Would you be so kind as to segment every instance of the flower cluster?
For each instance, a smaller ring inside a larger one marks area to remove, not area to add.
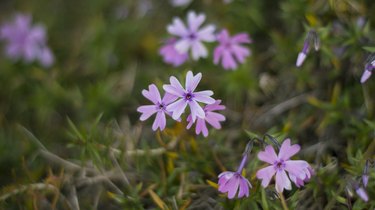
[[[173,23],[167,26],[167,31],[174,37],[167,40],[164,46],[162,46],[159,52],[163,57],[164,62],[176,66],[181,65],[188,60],[190,54],[191,58],[196,61],[202,58],[208,58],[208,51],[204,44],[206,42],[218,42],[218,46],[214,50],[214,64],[218,64],[221,63],[222,67],[227,70],[229,69],[234,70],[237,68],[238,63],[244,63],[246,58],[250,55],[250,50],[240,44],[247,44],[252,42],[246,33],[241,33],[231,37],[226,29],[221,30],[218,34],[215,34],[215,26],[211,24],[201,27],[206,18],[204,14],[197,14],[192,11],[187,14],[187,25],[179,18],[174,18]]]
[[[291,190],[291,180],[298,187],[304,186],[305,182],[308,182],[313,174],[313,169],[306,161],[300,160],[289,160],[292,156],[299,152],[300,146],[296,144],[291,145],[291,139],[285,139],[282,144],[278,154],[277,154],[271,145],[266,146],[265,150],[258,153],[258,158],[271,165],[257,171],[256,176],[258,179],[262,180],[261,185],[265,188],[268,186],[273,176],[275,176],[275,188],[278,193],[282,193],[284,189]],[[245,163],[245,160],[243,160],[237,172],[224,172],[219,175],[219,191],[224,193],[228,191],[228,198],[234,198],[238,188],[239,187],[238,198],[249,195],[246,183],[251,187],[250,181],[240,175]],[[247,154],[246,156],[243,159],[247,158]]]
[[[21,59],[28,63],[32,62],[36,60],[40,62],[44,67],[48,67],[52,65],[54,61],[54,58],[51,51],[47,45],[46,40],[46,32],[44,26],[38,25],[32,26],[31,23],[32,20],[30,15],[19,14],[15,16],[14,20],[5,24],[1,26],[0,31],[0,40],[4,40],[6,44],[5,52],[8,57],[15,60]]]
[[[213,111],[226,109],[224,105],[220,105],[221,101],[212,99],[213,91],[209,90],[201,91],[195,91],[202,77],[201,73],[194,75],[190,70],[186,76],[185,87],[183,87],[176,77],[172,76],[170,78],[170,84],[163,85],[163,88],[166,92],[163,98],[161,98],[159,91],[154,84],[149,85],[149,90],[143,90],[142,93],[145,97],[153,103],[153,105],[147,105],[141,106],[136,110],[141,113],[140,120],[144,121],[152,115],[156,113],[156,117],[152,127],[154,131],[158,129],[164,130],[166,123],[166,115],[171,116],[174,120],[181,121],[181,116],[185,111],[186,107],[189,106],[190,114],[186,119],[189,123],[187,127],[189,129],[196,121],[196,133],[200,135],[201,131],[206,138],[208,135],[208,130],[205,122],[207,122],[215,128],[220,129],[221,127],[220,122],[224,121],[225,117],[221,114],[213,112]],[[206,106],[202,108],[200,104],[206,104]]]

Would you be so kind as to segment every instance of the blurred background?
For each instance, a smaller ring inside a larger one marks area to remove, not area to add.
[[[54,64],[47,69],[36,62],[30,63],[8,58],[4,52],[6,42],[0,42],[0,159],[0,209],[257,209],[283,209],[280,200],[275,194],[273,185],[264,190],[255,176],[256,171],[264,165],[255,158],[262,147],[255,144],[245,174],[253,186],[247,199],[230,200],[216,190],[217,175],[226,170],[235,171],[248,140],[255,135],[261,136],[267,132],[281,141],[288,136],[302,148],[297,158],[308,161],[317,173],[305,187],[284,192],[289,209],[371,209],[375,207],[375,168],[370,168],[370,181],[366,190],[370,198],[367,203],[357,197],[349,179],[359,183],[366,159],[374,159],[375,145],[374,97],[375,81],[371,77],[364,85],[359,82],[369,55],[375,51],[375,4],[373,0],[234,0],[230,1],[212,0],[195,0],[178,7],[166,0],[80,0],[1,0],[0,5],[0,25],[12,21],[17,13],[31,14],[33,24],[43,24],[46,30],[47,43],[55,58]],[[137,107],[149,103],[140,92],[154,82],[160,89],[172,75],[182,80],[188,70],[204,75],[198,90],[213,90],[215,99],[221,99],[226,108],[222,113],[227,117],[220,131],[211,129],[207,138],[186,129],[186,122],[177,123],[169,119],[165,131],[152,132],[152,118],[144,122],[140,122]],[[206,44],[210,53],[208,58],[188,62],[178,67],[165,64],[158,52],[163,43],[169,36],[166,27],[177,16],[185,21],[188,10],[206,14],[205,24],[214,24],[218,31],[225,27],[233,34],[244,32],[249,34],[253,42],[247,46],[253,53],[236,71],[228,71],[212,63],[215,44]],[[311,51],[302,67],[296,68],[295,63],[309,29],[314,29],[322,42],[319,52]]]

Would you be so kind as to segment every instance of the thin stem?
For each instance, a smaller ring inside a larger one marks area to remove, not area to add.
[[[279,193],[280,199],[284,210],[289,210],[286,203],[285,199],[283,195],[283,193]]]

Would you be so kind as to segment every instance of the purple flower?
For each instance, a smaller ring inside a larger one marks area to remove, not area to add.
[[[303,64],[304,60],[305,60],[308,53],[309,52],[311,43],[313,42],[314,44],[315,51],[318,51],[320,47],[320,40],[317,34],[314,30],[310,30],[308,33],[306,39],[305,37],[304,45],[302,50],[298,55],[297,61],[296,62],[296,66],[299,67]]]
[[[166,106],[176,99],[176,96],[166,93],[162,99],[161,98],[160,94],[157,88],[154,84],[150,84],[152,85],[149,85],[149,90],[143,90],[142,92],[143,96],[150,100],[153,104],[154,105],[148,105],[140,106],[137,110],[137,111],[143,114],[140,116],[140,120],[143,121],[147,119],[152,115],[156,113],[156,117],[154,122],[152,126],[152,128],[154,131],[158,128],[163,131],[166,125],[166,118],[165,114],[171,115],[166,110]]]
[[[206,47],[201,42],[211,42],[215,41],[214,31],[215,29],[214,25],[209,25],[200,29],[199,28],[203,23],[205,19],[205,15],[201,14],[197,15],[196,13],[192,11],[188,13],[187,20],[188,25],[187,28],[180,18],[174,18],[173,23],[167,26],[167,29],[170,34],[180,37],[180,38],[175,44],[175,48],[180,54],[187,53],[191,48],[191,54],[193,59],[197,60],[201,57],[207,57],[208,53]]]
[[[356,189],[355,190],[357,194],[363,201],[368,202],[368,197],[367,192],[362,188],[364,187],[359,187]]]
[[[187,105],[191,106],[190,107],[192,120],[195,121],[197,117],[203,118],[205,117],[205,113],[201,106],[197,103],[200,102],[207,104],[211,104],[216,103],[214,99],[210,97],[214,93],[209,90],[204,91],[194,92],[201,79],[202,75],[201,72],[194,76],[192,72],[190,71],[186,74],[185,90],[182,86],[178,80],[173,76],[170,77],[170,85],[164,85],[163,87],[166,92],[178,97],[180,97],[180,99],[172,103],[167,106],[167,111],[172,112],[172,118],[176,120],[176,119],[180,118],[181,115],[184,111]]]
[[[198,136],[201,132],[205,138],[206,137],[208,136],[208,130],[206,125],[206,121],[212,126],[217,129],[221,129],[221,125],[220,123],[221,121],[225,121],[225,116],[221,114],[213,112],[213,111],[220,110],[224,110],[225,106],[224,105],[220,105],[221,101],[222,100],[215,100],[217,101],[213,104],[206,105],[204,108],[205,116],[204,118],[200,118],[198,117],[196,121],[196,127],[195,131]],[[194,123],[190,114],[187,119],[188,123],[187,128],[189,130]]]
[[[371,61],[371,63],[367,63],[365,67],[365,70],[362,75],[361,78],[360,82],[363,83],[367,81],[370,77],[372,74],[372,72],[375,68],[375,60]]]
[[[235,70],[237,67],[237,63],[243,63],[246,57],[250,55],[250,50],[240,45],[240,44],[245,43],[251,43],[249,36],[245,33],[241,33],[234,36],[230,38],[228,31],[224,29],[217,35],[217,39],[219,42],[219,46],[216,47],[214,51],[214,64],[218,64],[220,60],[224,69],[230,69]]]
[[[31,26],[31,16],[22,14],[17,14],[12,22],[8,22],[1,26],[0,31],[0,39],[7,42],[5,50],[6,55],[10,58],[15,60],[22,59],[28,63],[37,60],[44,66],[47,67],[52,65],[54,61],[54,58],[50,50],[47,46],[46,41],[46,35],[45,28],[41,25]]]
[[[171,64],[176,67],[184,63],[188,58],[188,54],[186,53],[180,53],[175,49],[174,44],[176,43],[176,39],[175,38],[171,38],[167,40],[165,45],[160,49],[159,54],[163,56],[163,59],[165,63]]]
[[[297,153],[300,149],[300,145],[291,145],[290,139],[286,139],[281,146],[278,156],[275,152],[272,146],[268,145],[264,151],[258,153],[258,158],[263,161],[272,165],[259,170],[256,174],[258,179],[262,179],[262,185],[264,188],[268,186],[273,176],[276,174],[276,185],[275,187],[277,192],[282,193],[284,188],[291,191],[291,183],[288,177],[286,172],[288,172],[291,179],[297,186],[303,186],[304,181],[310,178],[311,174],[311,168],[307,162],[302,160],[290,160],[290,158]]]
[[[249,147],[247,146],[242,159],[241,163],[236,172],[227,171],[220,174],[219,174],[218,178],[219,178],[218,182],[219,188],[218,187],[219,192],[224,193],[228,193],[228,195],[227,195],[229,199],[233,199],[236,195],[238,191],[238,193],[237,197],[240,198],[244,197],[244,196],[248,197],[249,195],[249,188],[253,188],[250,182],[245,178],[241,175],[243,169],[247,161]]]

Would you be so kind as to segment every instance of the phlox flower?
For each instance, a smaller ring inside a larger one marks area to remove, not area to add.
[[[373,71],[375,68],[375,59],[369,63],[366,64],[365,69],[361,77],[361,78],[360,82],[363,83],[367,81],[370,77],[371,76]]]
[[[175,38],[171,38],[167,40],[165,45],[160,48],[159,54],[163,56],[163,59],[165,63],[171,64],[176,67],[184,63],[188,58],[188,54],[186,53],[180,53],[176,50],[174,46],[176,42],[176,40]]]
[[[320,47],[320,40],[317,34],[314,30],[310,30],[307,35],[307,36],[304,41],[304,45],[302,50],[298,55],[296,63],[296,66],[299,67],[301,66],[306,58],[308,53],[309,53],[311,47],[311,43],[315,43],[314,44],[315,51],[318,51]]]
[[[369,198],[368,199],[368,195],[367,193],[363,187],[359,187],[356,189],[355,190],[357,194],[363,201],[368,202]]]
[[[220,60],[222,65],[224,69],[228,69],[235,70],[237,67],[237,63],[244,63],[246,57],[250,55],[250,50],[240,44],[252,43],[249,37],[246,33],[240,33],[231,37],[230,36],[227,30],[223,29],[217,36],[217,39],[220,45],[216,47],[214,51],[214,64],[218,64]]]
[[[253,188],[251,184],[246,178],[241,175],[243,169],[247,161],[248,155],[248,151],[249,147],[247,147],[244,153],[241,163],[236,172],[228,171],[222,172],[222,173],[218,175],[219,180],[218,181],[219,189],[218,187],[219,192],[224,193],[228,193],[227,195],[229,199],[232,199],[237,195],[238,198],[247,197],[249,196],[249,188]]]
[[[215,103],[215,99],[212,98],[213,92],[210,90],[194,92],[201,79],[202,75],[203,74],[199,73],[194,76],[190,70],[186,75],[185,88],[183,88],[180,82],[173,76],[170,77],[170,85],[164,85],[163,87],[166,92],[180,98],[178,100],[168,105],[166,109],[167,111],[172,112],[172,118],[176,120],[181,116],[185,109],[188,104],[190,108],[192,120],[195,121],[197,117],[203,118],[205,117],[205,113],[203,109],[198,102],[206,104],[211,104]]]
[[[180,54],[187,53],[191,48],[191,53],[193,60],[197,60],[202,57],[207,57],[208,53],[206,48],[202,42],[211,42],[215,41],[215,37],[214,33],[215,27],[211,25],[206,26],[201,29],[200,28],[206,18],[204,14],[199,14],[197,15],[194,11],[190,11],[187,16],[187,27],[180,18],[174,18],[173,23],[167,26],[167,31],[171,34],[179,37],[178,41],[175,44],[175,48]]]
[[[201,132],[205,138],[206,137],[208,136],[208,130],[206,124],[206,122],[210,124],[212,126],[217,129],[221,129],[221,125],[220,122],[225,121],[225,116],[221,114],[213,112],[214,111],[220,110],[224,110],[225,106],[224,105],[220,105],[221,101],[222,100],[215,100],[217,101],[213,104],[206,105],[203,109],[205,113],[205,117],[203,118],[198,117],[196,121],[196,127],[195,131],[198,136]],[[189,130],[194,123],[190,114],[187,119],[188,123],[187,128]]]
[[[275,179],[276,185],[275,187],[277,192],[282,193],[284,189],[291,190],[291,183],[286,172],[288,172],[291,180],[298,186],[303,186],[303,182],[309,179],[312,172],[311,168],[307,162],[302,160],[290,160],[291,157],[297,153],[300,149],[300,145],[291,145],[290,139],[286,139],[281,146],[278,156],[271,145],[266,146],[265,150],[258,153],[258,158],[263,161],[272,165],[259,170],[256,174],[257,178],[262,180],[262,185],[264,188],[268,186],[273,176],[276,174]]]
[[[47,67],[53,64],[54,60],[52,53],[48,47],[46,43],[46,32],[44,26],[40,25],[31,26],[31,16],[23,14],[19,14],[15,16],[14,20],[6,23],[1,26],[0,31],[0,39],[6,42],[5,52],[8,57],[15,60],[21,59],[27,62],[31,62],[37,60],[44,66]]]
[[[153,105],[145,105],[141,106],[136,110],[141,113],[143,114],[139,117],[141,121],[147,120],[150,116],[156,113],[156,117],[152,126],[152,128],[155,132],[159,127],[160,130],[164,130],[166,125],[166,118],[165,114],[170,115],[170,113],[166,111],[166,106],[168,105],[176,99],[176,96],[166,93],[162,99],[159,92],[159,91],[156,86],[157,85],[152,84],[150,85],[149,86],[149,90],[143,90],[142,93],[144,97],[145,97],[153,103]]]

